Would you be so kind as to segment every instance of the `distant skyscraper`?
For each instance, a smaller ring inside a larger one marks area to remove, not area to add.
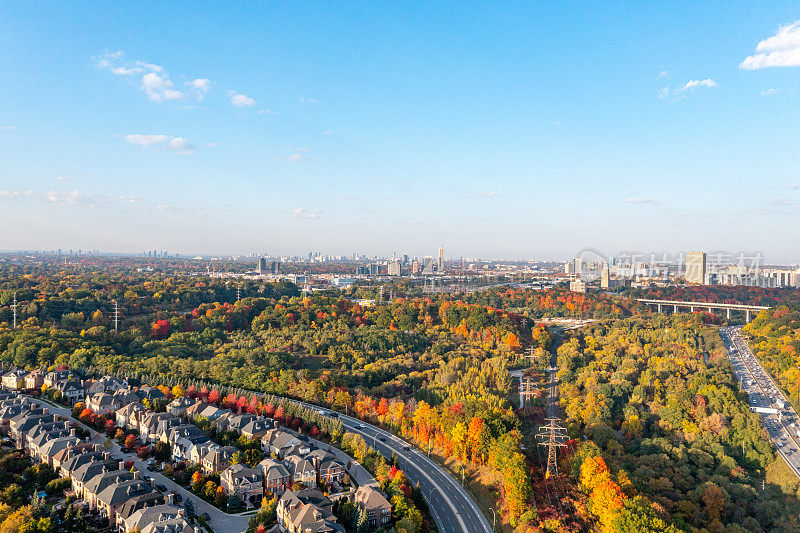
[[[266,273],[267,269],[267,263],[266,258],[262,257],[261,257],[258,262],[258,267],[257,269],[258,273],[262,274]]]
[[[434,267],[435,269],[433,258],[430,256],[425,256],[423,264],[422,273],[424,275],[434,275]]]
[[[401,266],[400,261],[395,260],[389,262],[388,265],[387,274],[390,276],[401,276]]]
[[[610,272],[608,268],[607,267],[602,269],[601,274],[601,288],[606,289],[610,288],[611,283],[610,282]]]
[[[685,258],[685,273],[684,278],[688,283],[703,284],[705,283],[706,273],[706,254],[703,252],[687,252]]]
[[[438,256],[438,270],[440,273],[444,271],[444,247],[443,245],[439,247]]]

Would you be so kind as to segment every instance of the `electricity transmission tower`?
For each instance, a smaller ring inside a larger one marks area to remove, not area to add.
[[[557,462],[557,448],[566,446],[563,441],[569,438],[563,433],[566,429],[555,424],[560,421],[558,418],[548,418],[544,420],[549,423],[539,428],[540,433],[535,436],[543,441],[537,444],[548,447],[548,458],[547,462],[546,479],[554,475],[558,475]]]

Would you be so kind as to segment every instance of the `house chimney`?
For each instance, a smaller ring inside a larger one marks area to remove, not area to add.
[[[124,460],[120,460],[119,463],[119,470],[125,470],[125,466],[124,465],[125,461]]]
[[[111,455],[109,452],[103,452],[103,459],[105,460],[109,460]]]
[[[69,434],[74,437],[75,435],[76,437],[76,430],[75,428],[71,428]]]
[[[156,479],[153,477],[151,477],[150,480],[150,485],[153,487],[157,486],[156,485]]]
[[[174,494],[171,492],[166,495],[166,502],[171,505],[174,504]]]
[[[133,478],[134,480],[138,480],[140,479],[140,475],[138,470],[135,470],[133,473]]]

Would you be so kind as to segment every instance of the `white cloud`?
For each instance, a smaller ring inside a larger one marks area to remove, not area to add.
[[[113,69],[116,61],[124,56],[124,50],[120,50],[115,52],[106,51],[105,53],[98,56],[94,56],[93,59],[97,67],[102,68]]]
[[[277,113],[270,109],[263,109],[258,111],[258,114],[265,115],[273,115],[277,114]]]
[[[187,139],[180,137],[169,139],[169,142],[164,145],[164,149],[173,150],[180,154],[190,154],[196,152],[196,147],[190,143]]]
[[[147,135],[133,134],[125,136],[125,141],[129,143],[142,145],[149,146],[157,144],[161,144],[167,141],[169,137],[165,135]]]
[[[7,190],[0,190],[0,199],[8,199],[20,197],[29,197],[33,195],[33,191],[28,190],[24,191],[15,190],[11,190],[5,189]]]
[[[62,206],[71,206],[79,204],[85,204],[90,206],[94,206],[102,202],[97,202],[99,197],[79,193],[76,189],[72,191],[64,193],[53,191],[49,191],[46,196],[46,201]]]
[[[755,54],[746,58],[739,66],[743,70],[754,70],[773,67],[783,67],[800,66],[800,20],[780,28],[776,34],[758,43]]]
[[[321,211],[318,209],[312,209],[296,208],[292,214],[292,218],[299,219],[316,219],[320,218]]]
[[[293,163],[305,161],[312,159],[307,155],[308,149],[304,147],[298,147],[295,151],[284,158],[277,160],[282,162]]]
[[[156,72],[149,72],[142,77],[142,88],[151,100],[156,101],[174,100],[183,98],[184,94],[180,91],[174,89],[174,83],[166,77]]]
[[[69,182],[73,181],[72,179],[64,176],[58,176],[54,178],[55,181],[60,182]]]
[[[322,135],[327,136],[333,135],[335,133],[334,130],[327,130],[323,132],[322,131]]]
[[[255,104],[255,100],[243,94],[236,93],[235,91],[230,90],[226,92],[229,98],[231,103],[232,104],[239,107],[246,107],[251,106]]]
[[[667,86],[662,88],[659,92],[659,98],[664,99],[671,96],[676,100],[680,100],[685,98],[685,92],[693,91],[698,88],[711,88],[719,86],[713,79],[704,79],[702,80],[690,80],[682,86],[672,89]]]
[[[301,97],[300,102],[303,103],[315,104],[319,102],[314,98],[309,98]]]
[[[633,198],[629,198],[624,201],[628,203],[647,204],[651,204],[656,203],[656,200],[652,198],[642,197],[637,197]]]
[[[117,75],[130,75],[137,74],[143,72],[143,69],[140,67],[112,67],[111,72]]]
[[[2,126],[1,128],[0,126],[0,130],[7,131],[11,131],[16,129],[16,126]]]
[[[680,90],[681,91],[693,90],[699,87],[711,88],[712,87],[717,87],[718,85],[716,82],[710,79],[705,79],[703,80],[691,80],[686,83]]]
[[[50,203],[60,206],[83,206],[92,208],[104,205],[113,204],[119,202],[130,204],[134,204],[138,202],[139,198],[133,196],[125,195],[117,197],[113,197],[96,194],[85,194],[75,190],[67,192],[60,192],[51,190],[44,196],[43,200]]]
[[[125,136],[125,141],[132,144],[138,144],[144,146],[156,146],[166,150],[170,150],[182,155],[193,154],[196,150],[196,146],[192,144],[189,140],[181,137],[171,137],[163,134],[153,135],[147,135],[133,134]]]
[[[775,88],[769,88],[771,89],[764,90],[760,93],[762,96],[775,95],[782,93],[781,89]]]
[[[480,192],[482,193],[477,193],[473,194],[473,197],[478,198],[493,198],[499,196],[497,193],[493,192]]]
[[[184,83],[192,88],[196,98],[198,101],[203,99],[206,94],[210,91],[211,87],[211,83],[209,79],[202,78],[198,78],[190,82],[190,80]]]
[[[188,94],[176,88],[165,68],[159,65],[139,60],[131,62],[126,60],[124,52],[122,50],[115,52],[107,52],[101,55],[93,57],[96,67],[110,71],[114,75],[126,77],[142,74],[140,88],[146,93],[150,100],[159,102],[184,99]],[[199,78],[184,83],[191,88],[192,92],[199,102],[211,88],[210,80],[203,78]]]
[[[214,142],[207,142],[203,144],[204,147],[213,148],[214,148],[218,147],[218,143]]]
[[[670,74],[668,71],[664,70],[660,72],[656,79],[668,79],[670,78]]]

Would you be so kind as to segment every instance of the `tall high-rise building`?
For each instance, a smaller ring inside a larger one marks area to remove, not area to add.
[[[266,258],[262,257],[260,257],[258,263],[258,267],[257,269],[258,273],[262,274],[266,273],[267,269],[267,262]]]
[[[438,270],[440,273],[444,271],[444,247],[443,245],[439,247],[438,254]]]
[[[684,278],[687,283],[704,284],[706,277],[706,253],[697,251],[699,252],[688,252],[685,256],[685,273]]]
[[[401,263],[397,260],[393,260],[388,263],[387,274],[389,276],[401,276]]]
[[[610,288],[611,283],[610,282],[610,272],[608,267],[602,269],[601,274],[601,288],[606,289]]]
[[[422,275],[434,275],[434,262],[432,256],[425,256],[423,265],[422,270]]]

